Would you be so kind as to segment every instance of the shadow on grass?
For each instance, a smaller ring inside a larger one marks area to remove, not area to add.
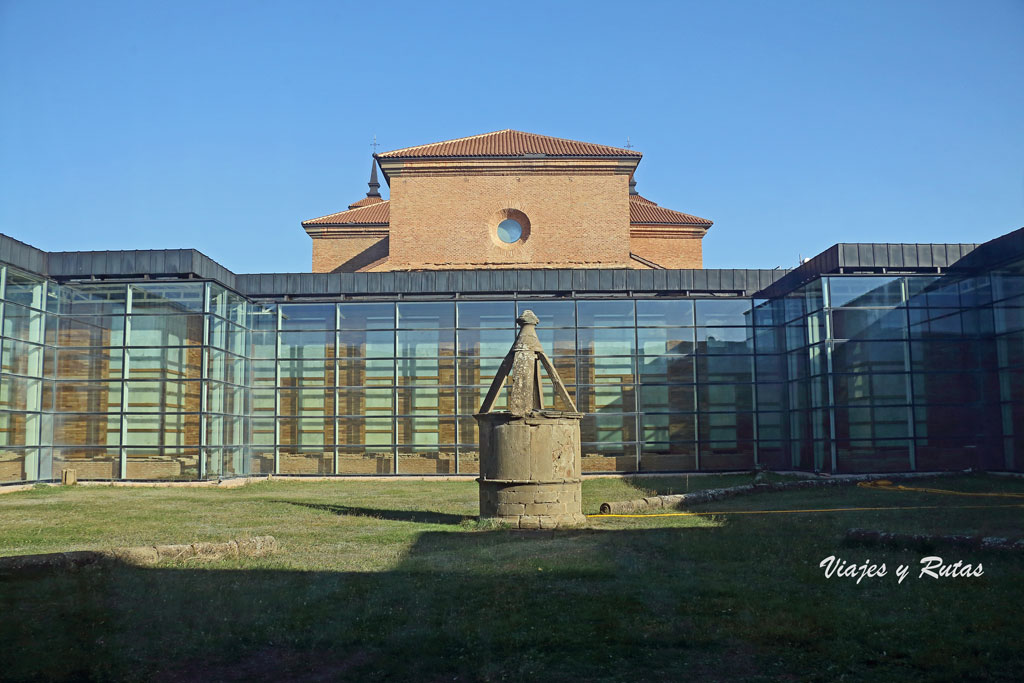
[[[292,501],[278,500],[274,502],[318,510],[341,516],[358,516],[393,521],[413,522],[417,523],[458,525],[465,521],[477,519],[475,516],[460,515],[433,511],[380,509],[331,504],[323,504]]]
[[[852,582],[827,581],[812,567],[821,556],[821,538],[713,528],[675,528],[560,531],[532,534],[497,531],[431,531],[417,534],[405,556],[389,571],[307,571],[282,568],[210,569],[113,565],[0,579],[0,678],[7,680],[278,680],[301,681],[346,680],[600,680],[621,681],[834,679],[846,671],[855,679],[953,678],[984,672],[994,679],[1021,680],[1024,664],[1017,651],[1024,621],[1019,610],[1007,613],[1004,605],[1018,602],[1022,591],[1013,573],[1024,564],[1009,561],[984,582],[962,582],[949,591],[930,585],[876,584],[870,592]],[[344,506],[311,506],[333,513],[349,514]]]

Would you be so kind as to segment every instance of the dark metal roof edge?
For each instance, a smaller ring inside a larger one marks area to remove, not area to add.
[[[0,233],[0,261],[21,269],[43,276],[48,276],[48,252],[23,242],[4,233]]]

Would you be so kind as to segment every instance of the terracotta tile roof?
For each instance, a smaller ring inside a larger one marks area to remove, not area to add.
[[[501,131],[395,150],[374,155],[378,158],[448,158],[471,157],[517,157],[526,155],[541,154],[551,157],[633,157],[640,158],[642,154],[634,150],[613,147],[546,136],[508,129]]]
[[[377,196],[378,197],[365,197],[353,203],[348,205],[348,208],[351,209],[357,208],[384,201],[381,197]]]
[[[630,224],[686,225],[710,226],[714,223],[707,219],[676,211],[659,206],[654,202],[638,195],[630,195]]]
[[[389,225],[389,201],[385,200],[360,207],[301,222],[303,226],[312,225]]]

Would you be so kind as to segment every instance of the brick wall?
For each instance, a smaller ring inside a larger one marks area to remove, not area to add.
[[[629,246],[628,176],[610,173],[569,175],[401,175],[391,180],[390,249],[388,268],[529,267],[630,267]],[[504,209],[523,211],[529,219],[529,236],[521,243],[506,246],[497,239],[494,231]]]
[[[699,236],[674,238],[630,237],[630,252],[666,268],[671,269],[702,268],[702,240]],[[637,262],[633,261],[633,267],[644,267]]]
[[[312,272],[356,272],[372,263],[388,256],[388,238],[377,236],[340,236],[336,237],[315,237],[312,241]]]

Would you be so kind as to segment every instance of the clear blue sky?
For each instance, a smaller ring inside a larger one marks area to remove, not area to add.
[[[365,192],[373,134],[386,150],[508,128],[620,146],[627,138],[645,155],[637,174],[640,193],[665,206],[715,220],[704,246],[706,267],[786,267],[839,241],[980,242],[1024,225],[1024,4],[1021,0],[737,2],[284,2],[227,1],[103,2],[0,0],[0,231],[48,250],[188,247],[198,249],[236,272],[309,271],[311,244],[299,221],[343,209]]]

